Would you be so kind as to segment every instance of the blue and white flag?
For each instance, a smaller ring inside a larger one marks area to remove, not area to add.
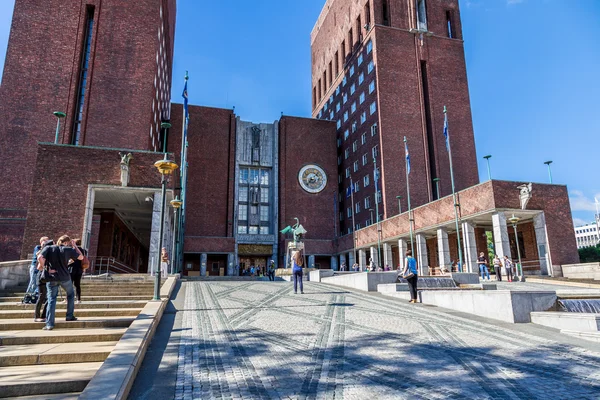
[[[443,133],[445,138],[445,142],[447,151],[450,151],[449,143],[448,128],[448,122],[447,115],[448,114],[444,113],[444,128]]]
[[[405,140],[405,152],[406,162],[407,174],[411,173],[410,172],[410,157],[407,143]]]
[[[183,91],[182,95],[184,104],[183,103],[184,109],[184,121],[186,128],[189,120],[188,103],[188,92],[187,88],[188,80],[188,75],[186,70],[185,82]]]

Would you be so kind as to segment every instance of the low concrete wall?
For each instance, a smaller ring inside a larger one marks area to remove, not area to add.
[[[478,284],[480,283],[479,278],[479,274],[475,273],[451,273],[451,276],[457,285],[470,284]]]
[[[321,278],[321,282],[341,286],[348,287],[364,291],[376,292],[379,284],[391,283],[395,283],[397,278],[397,271],[389,271],[387,272],[359,272],[350,274],[336,275],[332,277]]]
[[[21,261],[0,262],[0,289],[4,289],[22,285],[27,285],[30,279],[29,272],[31,260],[19,260]]]
[[[558,312],[531,312],[531,322],[537,324],[546,326],[562,330],[567,330],[583,332],[596,332],[600,331],[600,314],[586,313]]]
[[[325,277],[329,277],[334,276],[334,271],[331,269],[324,269],[320,270],[313,270],[309,272],[309,281],[314,282],[321,282],[321,279]]]
[[[562,265],[562,273],[564,277],[574,279],[593,279],[600,280],[600,263],[597,262],[593,263],[584,263],[576,264]]]
[[[418,293],[420,301],[424,304],[432,305],[511,323],[526,323],[531,322],[530,313],[536,311],[546,311],[554,309],[557,297],[556,293],[552,291],[521,291],[499,290],[425,290]],[[388,295],[399,298],[409,300],[410,296],[408,292],[388,293]]]

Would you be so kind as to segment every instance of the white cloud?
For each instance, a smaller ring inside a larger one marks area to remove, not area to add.
[[[573,218],[573,223],[575,227],[585,225],[589,223],[589,221],[584,220],[580,218]]]
[[[509,5],[513,5],[518,4],[524,2],[524,0],[507,0],[507,4]]]
[[[583,192],[578,190],[571,190],[569,197],[572,211],[589,211],[596,212],[596,207],[595,203],[594,198],[589,198],[585,196]],[[595,196],[600,202],[600,192]]]

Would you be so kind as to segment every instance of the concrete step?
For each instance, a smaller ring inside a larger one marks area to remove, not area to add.
[[[61,319],[55,319],[55,329],[72,329],[95,328],[106,328],[113,327],[124,328],[129,327],[135,318],[135,316],[123,317],[101,317],[84,317],[80,318],[76,321],[72,321],[68,322]],[[35,330],[43,328],[45,324],[40,322],[34,322],[33,318],[28,318],[24,319],[12,319],[0,320],[0,336],[3,331],[30,330]]]
[[[92,362],[90,363],[59,364],[20,366],[0,368],[0,398],[8,398],[17,396],[32,395],[38,395],[75,392],[81,392],[89,382],[103,362]]]
[[[118,341],[128,328],[110,328],[76,329],[66,329],[56,328],[51,331],[46,331],[42,330],[43,325],[40,324],[40,330],[23,330],[3,331],[0,337],[0,346],[36,344],[59,343],[72,343],[89,342],[112,341]]]
[[[49,394],[41,395],[25,396],[13,397],[14,400],[77,400],[81,393],[79,392],[74,392],[72,393]]]
[[[104,296],[88,296],[84,295],[82,298],[82,302],[95,301],[110,301],[133,300],[143,300],[148,301],[153,299],[153,295],[139,295],[123,296],[119,295],[111,296],[112,295]],[[23,295],[18,297],[14,296],[12,297],[0,297],[0,303],[19,303],[23,300]],[[60,296],[58,298],[60,301]]]
[[[82,299],[93,296],[128,296],[143,295],[152,296],[154,292],[151,290],[142,289],[144,290],[102,290],[102,289],[90,291],[86,291],[82,289]],[[18,297],[22,299],[27,292],[11,292],[9,293],[0,294],[0,297]],[[67,296],[63,290],[62,293],[62,297],[64,298]],[[57,298],[61,298],[61,293],[60,291]]]
[[[121,316],[137,316],[143,307],[140,304],[140,307],[134,308],[97,309],[75,308],[75,317],[98,317]],[[4,310],[0,312],[0,320],[7,319],[31,318],[33,313],[29,310]],[[66,309],[56,309],[56,319],[66,316]],[[85,307],[85,303],[81,306]]]
[[[148,302],[143,300],[133,300],[131,301],[84,301],[80,304],[76,304],[75,307],[90,309],[103,308],[132,308],[143,307]],[[0,311],[5,310],[35,310],[35,304],[11,303],[6,302],[4,303],[0,303]],[[57,309],[66,309],[67,304],[62,302],[57,304]]]
[[[65,343],[5,346],[0,349],[0,367],[51,364],[79,363],[96,362],[103,362],[114,348],[117,342],[113,341],[111,342]]]
[[[576,337],[582,339],[595,342],[600,342],[600,332],[585,332],[569,330],[564,330],[564,329],[560,332],[567,335]]]

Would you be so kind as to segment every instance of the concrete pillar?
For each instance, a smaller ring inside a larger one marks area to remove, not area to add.
[[[462,227],[464,247],[464,261],[465,265],[463,268],[463,272],[478,273],[477,260],[478,255],[477,253],[477,249],[475,233],[475,228],[471,223],[467,222],[463,222]]]
[[[339,268],[337,269],[341,270],[342,267],[345,263],[345,267],[348,268],[348,265],[346,261],[346,255],[343,253],[339,255]]]
[[[349,252],[347,258],[348,256],[348,260],[347,267],[348,265],[348,270],[351,270],[352,267],[355,263],[356,262],[354,256],[354,252],[352,251],[353,252]]]
[[[202,253],[201,255],[200,266],[200,275],[202,276],[206,276],[207,264],[207,255],[206,253]]]
[[[313,255],[309,255],[308,258],[308,268],[314,268],[315,260],[315,256]]]
[[[226,275],[228,276],[232,276],[235,274],[234,269],[234,253],[228,253],[227,260],[227,264]]]
[[[378,257],[378,249],[376,246],[372,246],[371,248],[370,246],[370,260],[372,260],[372,267],[380,265]]]
[[[160,258],[159,254],[160,250],[159,240],[160,214],[160,208],[162,196],[161,197],[161,192],[155,192],[154,196],[151,226],[151,234],[149,248],[149,256],[148,265],[150,266],[149,270],[152,275],[160,264]]]
[[[331,256],[331,268],[332,270],[336,271],[338,270],[337,257],[338,256]]]
[[[544,211],[534,216],[533,220],[533,224],[535,231],[536,241],[540,262],[541,275],[550,275],[554,276],[552,266],[550,259],[550,255],[549,248],[547,240],[547,236],[545,216]]]
[[[502,259],[503,259],[505,255],[512,259],[509,238],[507,226],[506,221],[506,215],[502,212],[497,212],[492,215],[493,231],[493,236],[495,249],[495,253]],[[486,259],[488,256],[486,253]]]
[[[448,234],[445,228],[438,228],[437,231],[438,255],[438,263],[441,271],[442,270],[446,269],[451,272],[451,264],[449,244],[448,238]],[[441,268],[444,266],[446,268]]]
[[[405,267],[405,262],[406,252],[408,248],[406,239],[400,239],[398,240],[399,252],[399,260],[400,270],[403,271]]]
[[[415,238],[415,244],[417,255],[416,253],[416,258],[419,270],[420,275],[429,275],[429,269],[428,256],[425,236],[421,234],[417,234]]]
[[[366,259],[366,253],[364,249],[360,249],[359,251],[358,249],[358,254],[359,262],[358,260],[359,265],[359,269],[360,271],[364,271],[366,267],[367,260]]]
[[[391,244],[387,243],[383,243],[383,255],[384,261],[382,267],[388,266],[392,269],[394,269],[394,265],[392,257],[392,248]]]

